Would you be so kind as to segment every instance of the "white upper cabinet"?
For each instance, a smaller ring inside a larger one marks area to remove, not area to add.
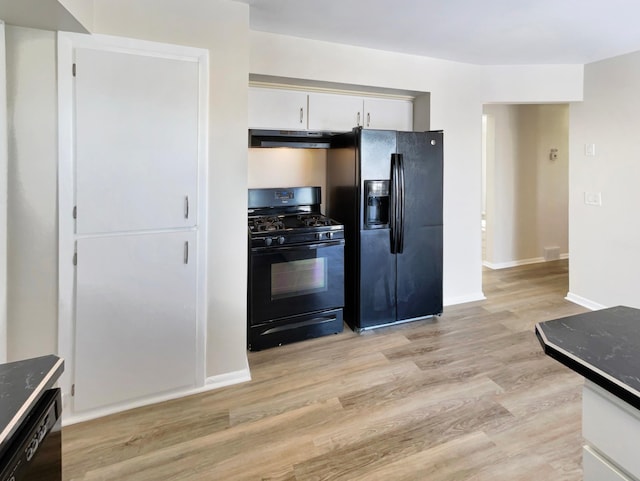
[[[313,93],[309,93],[308,97],[309,107],[309,119],[308,126],[309,130],[342,131],[349,131],[353,128],[362,125],[363,111],[363,98],[354,96],[335,94]]]
[[[364,107],[363,126],[366,128],[388,130],[413,131],[413,103],[408,100],[364,98]]]
[[[77,229],[79,235],[121,231],[154,230],[195,226],[197,214],[199,74],[199,63],[155,56],[135,55],[95,49],[77,48],[75,54],[78,74],[75,78],[76,174]]]
[[[297,130],[307,130],[307,93],[300,91],[250,87],[248,100],[249,106],[249,128],[262,129]]]
[[[413,101],[404,99],[365,97],[358,95],[331,93],[309,92],[262,87],[249,87],[249,128],[262,129],[303,130],[318,130],[340,132],[348,131],[357,126],[374,129],[412,131],[413,127]]]

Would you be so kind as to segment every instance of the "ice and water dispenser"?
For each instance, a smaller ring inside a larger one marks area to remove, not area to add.
[[[366,198],[365,213],[365,229],[389,228],[389,209],[390,205],[389,188],[389,180],[370,180],[365,182],[365,194]]]

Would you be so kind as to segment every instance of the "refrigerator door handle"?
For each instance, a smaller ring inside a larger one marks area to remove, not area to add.
[[[396,251],[399,255],[403,253],[404,245],[404,231],[405,227],[404,223],[405,215],[405,186],[404,163],[403,154],[397,154],[398,158],[397,160],[398,186],[398,208],[397,231],[397,242]]]
[[[398,214],[399,198],[398,194],[399,192],[399,173],[398,168],[399,164],[398,159],[398,154],[391,154],[391,180],[390,184],[391,195],[390,218],[390,235],[391,253],[396,255],[398,244],[398,222],[399,218]]]
[[[396,207],[396,188],[395,184],[396,174],[396,163],[395,154],[391,154],[391,159],[390,186],[390,217],[389,221],[390,231],[390,252],[395,255],[395,239],[396,225],[395,221],[396,219],[395,215]]]

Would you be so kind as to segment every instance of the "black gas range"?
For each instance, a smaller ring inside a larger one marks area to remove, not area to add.
[[[250,189],[248,197],[249,266],[248,275],[248,348],[253,351],[310,338],[341,332],[343,328],[344,282],[344,226],[320,213],[321,193],[320,186],[270,189]]]

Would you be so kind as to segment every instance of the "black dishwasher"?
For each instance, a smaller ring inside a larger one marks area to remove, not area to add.
[[[61,392],[59,388],[46,390],[20,428],[13,436],[0,456],[0,481],[61,481],[62,477],[61,468]]]

